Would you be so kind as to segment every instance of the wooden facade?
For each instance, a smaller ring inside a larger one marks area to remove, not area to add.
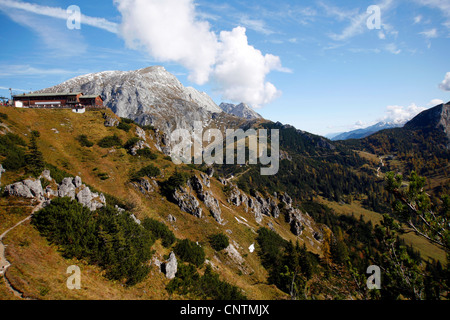
[[[103,101],[101,97],[99,96],[91,95],[89,96],[82,96],[79,98],[81,106],[94,107],[103,107]]]
[[[45,108],[80,108],[84,107],[99,108],[103,108],[103,101],[101,97],[93,95],[88,95],[84,96],[80,91],[76,93],[51,93],[27,94],[17,95],[13,96],[14,105],[18,107]]]

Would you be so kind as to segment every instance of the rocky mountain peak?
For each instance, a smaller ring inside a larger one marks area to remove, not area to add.
[[[225,112],[232,115],[249,120],[260,119],[262,119],[262,116],[257,113],[250,107],[247,104],[243,103],[236,105],[228,103],[221,103],[219,107]]]
[[[407,123],[406,122],[405,128],[410,129],[433,129],[437,128],[442,130],[449,135],[450,133],[450,102],[446,104],[441,104],[425,111],[424,111]]]

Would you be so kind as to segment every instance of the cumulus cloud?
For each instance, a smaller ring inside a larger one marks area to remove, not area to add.
[[[450,72],[447,72],[444,79],[440,85],[439,86],[440,89],[444,91],[450,91]]]
[[[273,84],[264,80],[266,76],[271,70],[282,69],[279,57],[268,54],[264,55],[258,50],[248,44],[246,33],[246,29],[242,27],[238,27],[229,32],[223,30],[220,34],[219,52],[216,66],[214,72],[214,79],[219,86],[221,91],[226,99],[237,101],[241,100],[246,102],[257,108],[265,104],[270,102],[280,94]]]
[[[264,55],[248,43],[245,27],[238,27],[230,31],[223,31],[218,35],[212,31],[209,23],[202,20],[197,13],[193,0],[115,0],[114,2],[122,16],[122,21],[119,32],[129,47],[136,49],[140,48],[145,50],[155,59],[161,62],[176,62],[189,70],[189,80],[201,85],[211,80],[221,94],[223,99],[235,102],[244,102],[256,108],[273,101],[280,93],[275,86],[266,80],[266,76],[273,70],[285,72],[290,71],[282,67],[279,57],[268,54]],[[253,20],[253,27],[257,26],[264,27],[263,25],[256,25]]]
[[[426,108],[418,106],[414,103],[406,107],[404,106],[393,105],[386,108],[386,114],[382,120],[387,122],[391,122],[399,124],[404,123],[410,120],[416,116],[420,113],[426,110]]]
[[[120,32],[129,47],[135,49],[142,48],[148,51],[151,56],[159,61],[166,62],[175,62],[184,66],[191,71],[190,80],[202,85],[208,81],[212,66],[214,65],[217,48],[217,37],[210,29],[209,22],[201,21],[196,18],[194,3],[190,0],[166,0],[162,1],[156,0],[116,0],[115,4],[122,15],[122,23],[120,27]]]

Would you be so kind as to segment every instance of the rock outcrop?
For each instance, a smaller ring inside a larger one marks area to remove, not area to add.
[[[157,187],[158,187],[158,183],[154,180],[152,178],[150,182],[147,178],[142,178],[137,181],[132,183],[133,186],[143,194],[146,195],[150,193],[154,193],[155,192]]]
[[[64,178],[59,186],[50,176],[50,172],[46,170],[40,176],[52,182],[57,186],[57,190],[54,190],[49,184],[44,191],[40,180],[35,180],[29,179],[6,186],[5,191],[8,195],[32,199],[35,198],[44,202],[45,206],[51,203],[51,197],[68,197],[79,202],[79,203],[93,211],[102,207],[106,204],[106,200],[105,195],[91,192],[90,188],[84,185],[80,177],[73,178],[69,177]]]
[[[73,182],[74,182],[74,179],[72,178],[64,178],[61,183],[58,187],[58,197],[70,197],[73,201],[75,198],[75,194],[76,188]]]
[[[165,272],[167,279],[171,279],[175,278],[177,271],[177,267],[178,265],[176,257],[173,251],[171,253],[168,260],[165,264],[164,266]]]
[[[21,182],[17,182],[13,184],[6,186],[5,189],[6,194],[13,196],[28,198],[30,199],[35,198],[41,198],[45,195],[40,180],[34,180],[28,179]]]
[[[117,127],[119,125],[119,121],[115,118],[107,115],[108,114],[104,114],[104,120],[105,118],[104,126],[107,127]]]
[[[200,198],[200,200],[204,202],[206,206],[210,211],[213,217],[219,224],[223,224],[223,220],[221,216],[222,212],[220,207],[219,202],[213,195],[211,191],[205,191]]]
[[[200,201],[204,202],[205,205],[209,210],[214,219],[220,224],[222,224],[223,220],[221,216],[222,213],[219,202],[213,195],[212,191],[206,191],[204,187],[210,187],[210,180],[207,175],[202,173],[201,175],[202,179],[201,181],[196,175],[192,177],[189,181],[189,183],[196,193]]]
[[[192,195],[190,194],[186,188],[180,187],[174,191],[173,198],[180,208],[183,211],[190,214],[196,216],[194,217],[201,218],[202,216],[202,208],[200,208],[200,204],[196,198]]]
[[[47,180],[48,181],[53,181],[53,179],[52,179],[50,170],[44,170],[40,176],[39,179],[41,179],[42,178]]]
[[[141,140],[146,141],[146,135],[145,130],[144,130],[138,126],[136,128],[135,134],[136,132],[136,134]]]
[[[24,181],[22,182],[17,182],[13,184],[9,185],[5,187],[5,192],[7,195],[26,198],[31,199],[35,198],[37,195],[32,192],[30,188],[26,185]],[[40,180],[39,183],[40,185]]]
[[[285,219],[290,225],[292,233],[297,236],[301,235],[305,227],[304,226],[305,220],[301,211],[297,209],[292,206],[292,198],[286,193],[281,193],[279,197],[280,202],[284,204]]]
[[[105,198],[104,197],[102,193],[100,197],[98,194],[94,193],[91,192],[90,188],[83,185],[80,185],[81,189],[77,194],[76,198],[79,203],[93,211],[103,207],[106,202]],[[95,200],[95,198],[99,198],[99,201]]]
[[[1,163],[0,166],[0,186],[1,184],[1,177],[4,172],[6,172],[6,171],[3,167]]]
[[[150,145],[145,142],[144,140],[139,140],[132,148],[131,146],[130,153],[131,155],[136,156],[138,151],[138,150],[142,150],[148,148],[150,148]]]
[[[228,196],[227,201],[232,204],[238,207],[243,205],[246,212],[251,209],[254,215],[256,222],[260,223],[262,220],[264,215],[267,216],[271,216],[277,219],[280,215],[280,210],[276,201],[275,200],[277,199],[270,196],[266,199],[258,192],[256,192],[255,197],[248,196],[243,192],[235,185],[230,183],[230,188],[228,192]]]

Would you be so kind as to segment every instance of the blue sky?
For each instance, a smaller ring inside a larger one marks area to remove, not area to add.
[[[450,101],[450,0],[428,0],[270,1],[150,0],[58,1],[52,0],[38,1],[0,0],[1,40],[0,61],[0,96],[10,96],[7,88],[14,87],[16,93],[49,87],[81,74],[110,70],[133,70],[153,65],[162,65],[184,84],[206,92],[219,104],[223,101],[239,103],[243,101],[254,106],[265,118],[293,125],[300,129],[322,135],[368,126],[380,120],[404,120],[441,101]],[[68,29],[66,8],[72,5],[79,6],[81,13],[81,29]],[[370,29],[366,21],[377,22],[376,11],[366,11],[372,4],[379,8],[381,24]]]

